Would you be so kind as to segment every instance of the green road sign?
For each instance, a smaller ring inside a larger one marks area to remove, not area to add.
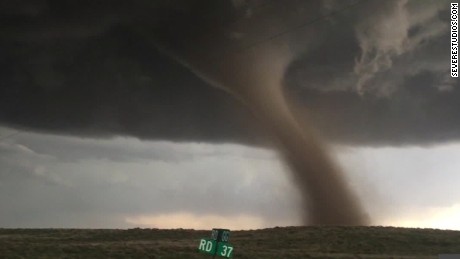
[[[219,229],[215,228],[213,229],[212,230],[211,239],[215,240],[219,242],[228,242],[228,241],[230,234],[230,230],[226,229]]]
[[[229,258],[232,257],[233,253],[233,247],[231,244],[224,242],[219,242],[217,245],[217,255],[220,256]]]
[[[216,241],[211,239],[202,239],[201,238],[200,243],[198,248],[200,252],[207,253],[213,255],[215,254],[216,248]]]
[[[200,243],[198,248],[200,252],[206,253],[212,255],[214,259],[216,255],[222,257],[231,258],[233,254],[233,246],[227,242],[230,234],[230,230],[226,229],[219,229],[213,228],[211,235],[211,239],[204,238],[200,240]]]

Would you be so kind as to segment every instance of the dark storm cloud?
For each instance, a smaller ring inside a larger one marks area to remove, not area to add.
[[[213,33],[228,25],[245,19],[273,25],[259,31],[257,27],[246,26],[246,34],[239,31],[226,31],[221,40],[244,38],[240,46],[249,46],[277,33],[346,5],[346,2],[324,1],[302,2],[294,0],[279,6],[267,1],[241,2],[217,1],[112,1],[108,4],[104,1],[6,1],[1,4],[2,33],[0,37],[0,120],[2,124],[22,129],[104,137],[116,135],[129,135],[141,138],[222,142],[261,143],[260,129],[249,111],[227,93],[210,86],[152,44],[152,40],[168,44],[176,49],[193,44],[194,35]],[[366,1],[356,6],[289,34],[285,37],[297,55],[286,73],[286,92],[307,109],[315,125],[331,141],[358,144],[418,144],[457,140],[460,136],[459,101],[458,82],[447,78],[449,65],[447,18],[448,2],[440,1],[405,2],[401,1]],[[277,18],[287,20],[280,28]]]
[[[136,1],[128,8],[122,4],[113,2],[106,8],[104,2],[76,3],[72,1],[43,2],[16,4],[2,9],[5,31],[1,37],[1,49],[0,64],[1,68],[0,119],[3,124],[26,129],[85,135],[107,136],[114,135],[131,135],[139,138],[206,141],[234,141],[253,142],[257,137],[250,128],[252,118],[243,107],[227,94],[204,83],[185,68],[158,51],[149,40],[135,31],[136,26],[128,23],[136,23],[137,19],[147,23],[162,19],[158,14],[158,6],[173,5],[164,3],[152,4],[147,1]],[[187,8],[187,3],[174,8]]]
[[[332,141],[351,144],[392,145],[421,144],[432,144],[460,139],[460,119],[457,115],[460,111],[460,88],[457,80],[449,79],[449,59],[443,47],[448,40],[448,35],[443,35],[418,49],[394,59],[391,69],[377,73],[373,78],[369,80],[370,90],[362,95],[354,87],[358,80],[357,76],[352,75],[354,62],[344,56],[352,57],[350,53],[346,54],[330,48],[330,59],[323,56],[311,55],[299,59],[292,63],[286,77],[287,94],[301,103],[303,107],[310,111],[309,116],[315,122],[314,126],[321,130],[322,134]],[[345,41],[341,43],[346,47],[350,44]],[[327,74],[335,74],[337,77],[328,77]],[[334,68],[333,63],[337,64]],[[308,77],[309,81],[304,79]]]
[[[460,119],[457,115],[460,111],[460,86],[458,80],[450,77],[450,60],[448,48],[449,37],[447,9],[450,3],[441,1],[387,1],[383,2],[369,2],[366,10],[373,14],[360,13],[337,16],[332,22],[333,26],[322,25],[321,29],[330,32],[324,35],[312,51],[306,51],[290,64],[285,76],[286,93],[306,111],[314,126],[330,141],[362,145],[380,145],[433,144],[441,142],[456,141],[460,140]]]

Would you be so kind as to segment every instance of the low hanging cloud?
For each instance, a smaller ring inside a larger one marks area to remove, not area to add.
[[[274,151],[231,144],[220,145],[140,141],[133,138],[118,138],[110,140],[83,139],[75,137],[56,137],[33,133],[23,133],[16,138],[0,143],[0,197],[0,203],[4,209],[0,212],[1,226],[6,227],[131,227],[135,226],[152,227],[211,227],[207,219],[219,224],[226,222],[237,228],[263,227],[298,222],[296,204],[300,200],[292,191],[286,192],[290,186],[289,181],[282,172],[283,167]],[[178,151],[183,155],[166,160],[160,153],[167,153]],[[72,153],[76,149],[83,152]],[[175,220],[188,220],[179,223]],[[200,222],[191,222],[199,218]]]

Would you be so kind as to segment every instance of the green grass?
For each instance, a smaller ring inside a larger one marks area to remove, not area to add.
[[[246,231],[231,231],[230,242],[234,247],[234,258],[436,258],[439,253],[460,253],[460,231],[452,231],[428,229],[419,229],[384,227],[288,227]],[[211,258],[211,256],[199,253],[197,249],[200,238],[210,237],[211,231],[200,231],[179,229],[175,230],[143,229],[116,230],[102,229],[98,230],[82,229],[0,229],[0,258],[181,258]]]

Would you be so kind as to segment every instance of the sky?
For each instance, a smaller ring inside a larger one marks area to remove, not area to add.
[[[289,145],[268,114],[283,100],[307,137],[311,136],[332,164],[336,163],[343,180],[374,225],[460,229],[460,187],[460,115],[460,87],[457,78],[450,78],[449,39],[449,1],[390,1],[209,1],[111,1],[110,7],[103,1],[41,1],[1,2],[0,15],[5,28],[0,38],[0,141],[0,227],[132,228],[137,227],[209,229],[217,226],[235,229],[253,229],[278,226],[304,225],[305,196],[314,195],[298,185]],[[321,201],[327,201],[336,195],[333,187],[321,191]],[[264,83],[280,86],[278,96]],[[276,101],[266,107],[265,99]]]
[[[136,227],[209,229],[213,227],[227,227],[233,229],[253,229],[280,226],[302,225],[299,208],[300,198],[293,188],[282,161],[275,151],[234,144],[180,143],[165,141],[142,141],[134,138],[120,137],[105,140],[23,132],[0,142],[1,155],[0,164],[2,169],[0,194],[2,227],[67,227],[90,228],[131,228]],[[333,153],[346,173],[372,217],[375,225],[455,229],[460,229],[460,224],[457,219],[460,215],[459,161],[460,143],[427,147],[362,147],[336,146]],[[11,129],[1,128],[2,135],[14,133]]]

